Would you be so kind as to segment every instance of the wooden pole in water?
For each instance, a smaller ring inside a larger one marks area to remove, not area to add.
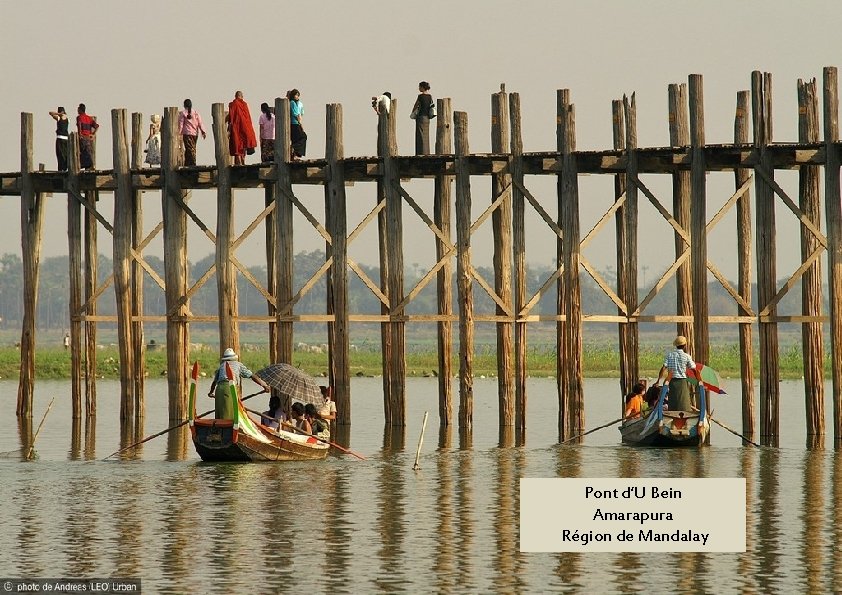
[[[669,106],[669,124],[670,144],[674,147],[686,147],[690,145],[690,128],[687,104],[687,84],[672,84],[668,86]],[[689,236],[691,224],[691,173],[686,170],[677,170],[672,173],[673,199],[673,217]],[[686,259],[676,272],[676,315],[693,317],[692,287],[690,261]],[[694,345],[693,322],[677,322],[676,328],[677,334],[687,337],[688,345]],[[684,252],[687,244],[683,237],[675,232],[675,257],[679,258]]]
[[[459,376],[460,397],[459,426],[467,430],[472,430],[473,400],[473,360],[474,338],[473,309],[473,293],[471,271],[471,201],[470,178],[468,163],[469,148],[468,139],[468,118],[466,112],[456,111],[454,115],[455,139],[456,224],[457,266],[457,286],[459,306],[459,359],[460,363]]]
[[[707,273],[707,244],[706,227],[707,221],[705,145],[703,83],[702,75],[694,74],[689,76],[690,143],[691,169],[690,173],[691,183],[690,234],[691,240],[690,263],[692,286],[693,332],[694,337],[693,354],[697,361],[709,362],[709,341]],[[707,398],[708,407],[710,411],[710,400]]]
[[[449,426],[453,422],[452,367],[452,349],[453,325],[450,320],[440,320],[437,325],[438,380],[439,392],[439,417],[441,426]],[[453,175],[439,175],[435,177],[434,198],[434,222],[445,238],[452,240],[451,219],[451,204]],[[451,154],[453,150],[452,137],[453,117],[450,98],[439,98],[437,102],[436,138],[435,151],[437,155]],[[439,316],[449,316],[453,315],[452,296],[453,259],[449,256],[437,273],[437,308]],[[436,259],[441,261],[448,249],[442,240],[436,235]]]
[[[584,425],[583,379],[582,364],[582,308],[579,276],[580,236],[578,184],[578,175],[575,152],[576,148],[575,129],[575,109],[570,100],[570,91],[565,89],[557,91],[557,114],[558,118],[557,139],[558,149],[561,154],[562,167],[559,188],[559,224],[563,238],[561,255],[563,295],[563,346],[564,364],[562,390],[564,410],[560,410],[559,441],[583,431]]]
[[[284,316],[293,314],[287,311],[293,296],[293,196],[290,165],[292,159],[290,139],[290,127],[291,121],[289,98],[275,98],[275,161],[277,172],[277,178],[275,184],[275,251],[274,264],[276,268],[274,276],[276,286],[274,292],[277,305],[277,344],[276,348],[277,362],[291,363],[293,348],[293,322]],[[346,409],[339,409],[340,420]]]
[[[98,265],[97,220],[93,211],[85,207],[83,211],[85,252],[84,257],[84,296],[86,307],[84,313],[89,318],[85,320],[84,326],[85,332],[85,379],[86,417],[95,416],[97,408],[96,399],[97,324],[94,318],[97,314],[97,301],[94,297],[98,282]],[[98,204],[99,191],[85,191],[86,203],[96,209]],[[92,155],[93,169],[96,170],[96,135],[93,135],[91,151]]]
[[[837,448],[842,444],[842,350],[842,280],[842,205],[840,201],[840,155],[837,147],[833,144],[839,140],[838,114],[839,110],[838,91],[838,73],[836,67],[825,67],[823,71],[823,109],[824,137],[826,156],[824,187],[828,250],[828,273],[830,320],[831,370],[832,368],[834,442]]]
[[[514,384],[514,328],[512,284],[512,201],[511,192],[512,178],[509,170],[492,176],[492,202],[502,200],[492,215],[492,224],[494,244],[493,255],[493,266],[495,274],[495,291],[506,309],[496,304],[496,317],[507,316],[510,321],[496,323],[497,345],[498,400],[498,417],[500,426],[513,426],[515,421],[514,416],[515,403]],[[501,84],[501,91],[492,95],[491,149],[493,153],[509,153],[508,98],[505,92],[505,86]]]
[[[760,153],[760,162],[755,168],[755,178],[757,201],[756,237],[758,270],[757,275],[758,306],[761,312],[768,309],[765,316],[776,316],[776,307],[768,307],[776,292],[775,209],[774,191],[764,177],[774,180],[774,173],[771,154],[767,146],[772,142],[771,75],[754,70],[752,74],[752,98],[754,134],[754,143]],[[759,325],[760,385],[760,440],[763,445],[777,445],[779,422],[778,415],[779,371],[777,323],[765,320],[762,313]]]
[[[815,321],[802,323],[802,350],[806,407],[808,445],[815,446],[823,442],[825,430],[824,421],[824,387],[823,366],[824,360],[822,322]],[[805,82],[799,79],[798,84],[799,114],[799,143],[819,143],[819,126],[818,103],[816,80]],[[799,171],[799,205],[802,212],[817,228],[821,228],[820,201],[820,166],[800,166]],[[823,290],[820,260],[816,259],[802,276],[802,315],[820,317],[822,313]],[[806,263],[813,253],[820,254],[822,249],[815,235],[802,224],[801,229],[801,261]]]
[[[114,177],[116,182],[116,189],[114,194],[113,257],[114,288],[117,314],[117,331],[121,393],[120,404],[120,421],[133,421],[136,413],[134,373],[134,343],[132,335],[132,305],[131,266],[133,198],[126,126],[126,109],[112,109],[111,114]]]
[[[737,201],[736,207],[737,215],[738,288],[739,295],[750,305],[752,298],[751,258],[752,254],[752,239],[751,202],[750,189],[746,191]],[[742,435],[754,440],[755,435],[755,413],[753,355],[752,323],[740,322],[739,328],[740,362],[742,398]],[[740,91],[737,95],[737,103],[734,130],[734,140],[736,144],[749,144],[749,125],[748,120],[750,96],[748,91]],[[735,185],[738,190],[749,181],[750,173],[746,168],[735,168]],[[740,305],[737,312],[741,316],[749,316],[749,311]]]
[[[378,206],[382,207],[378,214],[379,259],[380,271],[380,290],[388,299],[388,304],[381,303],[381,315],[387,316],[391,313],[390,306],[394,299],[389,294],[391,265],[389,264],[390,256],[387,239],[388,235],[388,225],[386,208],[388,183],[385,172],[389,151],[389,122],[390,114],[380,113],[378,119],[377,153],[381,160],[381,176],[377,182],[377,200]],[[385,426],[393,426],[393,417],[397,414],[393,411],[392,380],[392,335],[390,322],[381,322],[381,342],[383,381],[384,411]],[[396,114],[396,102],[392,101],[391,106],[391,113]]]
[[[33,144],[33,114],[21,112],[21,228],[23,267],[23,317],[20,346],[21,360],[17,402],[17,416],[31,417],[33,410],[33,396],[35,381],[35,341],[40,260],[44,214],[44,195],[35,192],[31,173],[34,169]]]
[[[217,172],[217,219],[215,257],[218,300],[219,342],[220,354],[227,348],[233,348],[237,354],[240,350],[237,318],[238,312],[237,279],[232,261],[233,223],[233,195],[231,185],[231,162],[228,149],[228,137],[225,119],[224,107],[222,103],[214,103],[212,107],[213,131]]]
[[[81,341],[82,337],[81,310],[82,283],[81,278],[82,258],[81,215],[79,180],[80,162],[78,133],[70,133],[68,144],[68,170],[66,182],[67,187],[68,217],[69,311],[70,329],[72,418],[77,419],[82,417],[82,364]]]
[[[162,139],[162,153],[161,170],[163,187],[162,196],[165,277],[167,316],[167,370],[169,401],[169,416],[171,420],[185,419],[187,415],[187,371],[189,341],[187,320],[189,301],[182,296],[187,296],[187,221],[185,212],[179,205],[189,199],[189,192],[182,191],[177,172],[179,158],[177,124],[177,108],[168,106],[165,110],[161,131]]]
[[[277,284],[276,280],[277,266],[275,261],[276,255],[276,228],[277,204],[275,209],[267,214],[264,224],[265,229],[266,253],[267,287],[270,294],[275,297]],[[269,356],[271,362],[279,362],[278,355],[278,327],[276,320],[269,323],[268,334]],[[264,187],[264,205],[268,208],[276,202],[276,182],[270,181]],[[271,301],[267,300],[267,316],[273,319],[277,317],[277,308]]]
[[[636,122],[636,97],[634,92],[630,98],[624,96],[623,105],[626,137],[625,141],[628,158],[627,173],[626,201],[624,211],[625,243],[624,280],[625,294],[623,298],[630,316],[637,308],[638,304],[638,204],[638,187],[630,181],[638,176],[638,146]],[[626,372],[630,390],[639,377],[639,330],[637,321],[627,323],[625,348]]]
[[[342,104],[328,104],[326,115],[326,159],[328,166],[328,176],[325,187],[327,214],[327,225],[332,240],[331,245],[333,260],[331,267],[332,305],[334,316],[331,350],[333,361],[333,385],[336,397],[338,411],[340,402],[346,411],[341,423],[350,423],[350,389],[349,330],[347,260],[347,223],[344,166],[343,115]]]
[[[131,267],[131,281],[132,335],[134,355],[134,367],[133,374],[135,401],[135,417],[138,423],[138,428],[142,427],[141,421],[145,416],[145,396],[146,348],[143,322],[139,319],[144,315],[143,282],[144,270],[138,261],[133,259]],[[141,244],[143,240],[143,221],[142,190],[132,190],[132,234],[131,241],[133,249],[138,256],[142,256]],[[142,127],[143,119],[141,113],[132,113],[131,166],[132,170],[138,170],[142,167],[143,151],[142,147],[143,139]]]
[[[621,200],[625,202],[615,210],[616,246],[617,257],[616,266],[616,290],[618,296],[628,309],[626,272],[627,262],[626,227],[626,199],[628,190],[627,175],[623,173],[616,173],[614,177],[614,185],[615,203]],[[629,359],[628,337],[630,328],[627,323],[619,323],[618,328],[618,337],[620,384],[620,414],[625,413],[625,395],[629,393],[636,380],[632,367],[634,364]],[[612,100],[613,148],[618,151],[626,151],[626,139],[624,109],[624,104],[622,100]],[[625,316],[629,314],[618,307],[618,315]]]
[[[511,131],[511,161],[512,205],[513,257],[514,264],[513,273],[515,328],[515,351],[514,376],[515,398],[515,425],[516,441],[519,445],[524,443],[526,428],[527,388],[526,384],[527,370],[526,352],[527,348],[527,324],[518,320],[526,303],[526,278],[525,201],[523,193],[520,188],[524,184],[523,163],[523,149],[522,126],[519,93],[510,93],[509,100]]]

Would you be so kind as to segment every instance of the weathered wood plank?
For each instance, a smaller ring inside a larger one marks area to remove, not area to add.
[[[294,243],[292,189],[290,130],[291,120],[289,98],[275,98],[275,165],[277,172],[277,178],[275,182],[275,199],[276,203],[275,216],[275,286],[272,292],[276,299],[277,316],[277,361],[289,363],[293,360],[293,322],[282,319],[281,312],[287,308],[293,297],[293,275]]]
[[[459,387],[460,393],[459,426],[467,432],[471,431],[473,420],[473,358],[474,334],[473,292],[471,270],[471,200],[470,177],[467,164],[467,157],[469,153],[468,134],[468,113],[456,111],[454,115],[456,163],[455,179],[456,183],[456,234],[457,256],[457,286],[459,306]]]
[[[437,273],[437,311],[440,316],[451,317],[453,313],[452,294],[453,263],[450,249],[452,245],[451,214],[451,207],[453,176],[440,174],[435,177],[433,216],[435,225],[440,231],[442,238],[437,236],[435,241],[437,261],[445,260]],[[438,366],[439,412],[440,426],[450,426],[453,420],[452,363],[453,324],[448,320],[437,321],[437,346]],[[439,98],[437,102],[437,112],[435,153],[439,155],[451,153],[453,149],[452,136],[453,116],[450,98]]]
[[[510,147],[511,151],[512,209],[513,256],[513,287],[514,311],[520,316],[526,302],[526,278],[527,274],[526,259],[525,200],[522,190],[524,180],[523,167],[523,148],[522,125],[519,93],[509,93],[509,102],[511,133]],[[525,444],[526,430],[527,386],[527,328],[525,323],[518,319],[515,325],[514,335],[515,363],[514,385],[515,389],[515,422],[516,444]]]
[[[697,361],[708,362],[709,354],[708,299],[707,276],[707,214],[706,177],[703,148],[705,143],[703,82],[702,75],[694,74],[689,76],[690,144],[691,149],[690,196],[690,227],[691,245],[690,264],[692,292],[693,333],[694,339],[693,354]],[[707,399],[709,411],[711,399]]]
[[[134,367],[132,378],[134,384],[135,406],[135,418],[138,430],[143,427],[142,421],[145,416],[145,393],[146,347],[142,317],[144,312],[143,289],[143,268],[137,258],[133,258],[131,265],[132,348],[134,352]],[[143,238],[143,216],[142,191],[132,187],[131,247],[134,254],[141,257],[145,245]],[[132,116],[131,157],[131,169],[138,169],[142,166],[143,152],[142,114],[134,112]]]

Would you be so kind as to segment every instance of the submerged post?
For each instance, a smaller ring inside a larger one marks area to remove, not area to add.
[[[136,413],[134,372],[134,343],[132,335],[132,302],[131,267],[133,196],[126,129],[126,109],[112,109],[111,116],[114,178],[116,182],[116,188],[114,196],[113,241],[113,270],[117,317],[117,331],[121,393],[120,404],[120,421],[134,421]]]
[[[503,305],[496,304],[496,317],[508,317],[508,321],[496,323],[497,346],[498,402],[498,413],[499,425],[507,427],[514,425],[514,347],[513,343],[514,333],[512,294],[512,204],[511,192],[512,177],[510,172],[506,171],[492,176],[492,203],[499,201],[499,205],[492,214],[492,224],[494,241],[493,260],[495,283],[495,291]],[[491,149],[493,153],[509,153],[508,98],[501,84],[501,91],[492,95]]]
[[[138,428],[142,427],[141,421],[145,416],[145,374],[146,370],[145,359],[146,350],[143,321],[139,319],[144,315],[143,284],[144,271],[139,261],[133,258],[131,266],[131,280],[132,336],[134,355],[134,370],[132,376],[134,384],[135,406],[135,417],[138,423]],[[142,190],[132,190],[132,233],[131,240],[132,248],[138,256],[142,256],[143,222]],[[142,167],[143,152],[142,145],[142,114],[133,112],[132,117],[131,160],[131,169],[138,169]]]
[[[66,182],[67,189],[68,233],[69,301],[71,367],[71,395],[73,420],[82,417],[82,363],[81,344],[82,338],[81,311],[82,281],[81,274],[82,266],[81,205],[80,201],[79,176],[80,166],[78,133],[70,133],[68,144],[68,170]]]
[[[453,374],[451,358],[452,352],[453,325],[451,320],[438,320],[437,327],[438,377],[439,397],[439,417],[441,426],[449,425],[453,422],[452,383]],[[445,238],[452,239],[451,220],[451,203],[453,176],[440,174],[435,177],[434,198],[434,222]],[[437,102],[437,112],[435,154],[440,155],[451,154],[453,150],[452,137],[453,117],[450,98],[439,98]],[[439,316],[448,317],[453,315],[452,298],[452,281],[453,273],[452,256],[449,256],[437,273],[437,308]],[[435,237],[437,262],[446,256],[448,249],[444,242],[437,236]]]
[[[774,180],[772,156],[767,146],[772,143],[771,75],[754,70],[752,74],[752,105],[754,132],[754,143],[760,153],[760,162],[755,168],[755,178],[757,202],[756,242],[758,267],[757,276],[758,307],[761,311],[759,326],[760,386],[760,440],[763,445],[776,445],[778,440],[779,422],[778,412],[779,394],[779,369],[777,323],[769,319],[776,316],[777,309],[771,304],[776,292],[775,203],[773,190],[767,179]]]
[[[752,322],[739,322],[740,363],[742,398],[742,434],[752,440],[755,436],[755,411],[752,328]],[[736,207],[737,211],[738,293],[746,303],[750,304],[752,299],[751,258],[752,254],[751,210],[750,189],[746,190],[738,199]],[[749,91],[740,91],[737,95],[737,103],[734,128],[734,140],[736,144],[749,144]],[[737,190],[750,180],[750,172],[744,168],[735,168],[735,184]],[[741,305],[738,305],[738,314],[744,317],[751,313]]]
[[[17,401],[17,416],[31,418],[33,409],[33,397],[35,373],[35,341],[41,245],[44,216],[44,195],[35,192],[31,173],[34,169],[33,144],[33,114],[21,112],[21,240],[23,263],[23,316],[20,347],[21,361]]]
[[[672,84],[668,86],[669,104],[669,122],[670,144],[674,147],[686,147],[690,145],[690,128],[687,104],[687,84]],[[672,173],[673,201],[673,216],[689,237],[691,224],[691,172],[686,170],[677,170]],[[692,287],[690,261],[685,259],[676,272],[676,315],[693,318]],[[677,334],[687,337],[688,345],[694,345],[693,321],[679,321],[676,326]],[[687,248],[687,244],[681,234],[675,232],[675,258],[679,258]]]
[[[828,281],[829,291],[831,360],[833,388],[833,408],[834,442],[837,449],[842,445],[842,350],[842,290],[842,204],[840,204],[840,154],[835,144],[839,139],[838,113],[839,109],[838,92],[838,73],[836,67],[826,67],[823,71],[823,81],[824,139],[826,155],[825,175],[824,180],[828,251]]]
[[[328,104],[326,115],[326,159],[328,166],[328,175],[325,186],[327,214],[326,221],[331,240],[331,255],[333,259],[330,271],[332,307],[334,318],[332,333],[330,333],[333,380],[338,409],[341,402],[345,411],[342,423],[350,423],[350,384],[349,333],[347,261],[347,224],[344,164],[343,123],[343,112],[341,104]]]
[[[189,310],[187,296],[187,227],[186,214],[179,204],[189,199],[189,192],[182,191],[177,172],[179,157],[177,127],[177,108],[168,106],[165,110],[161,131],[162,139],[162,155],[161,168],[163,188],[162,195],[165,276],[167,316],[167,371],[169,402],[169,416],[171,420],[184,420],[187,414],[187,364],[189,356],[189,343],[187,317]]]
[[[473,293],[471,271],[471,202],[470,175],[468,165],[469,146],[468,141],[468,120],[466,112],[456,111],[454,115],[455,137],[456,225],[457,269],[457,286],[459,306],[459,359],[460,363],[459,376],[460,397],[459,426],[469,432],[472,427],[473,401],[473,360],[474,338],[473,309]]]
[[[526,263],[525,200],[521,188],[524,182],[523,165],[523,144],[519,93],[510,93],[509,100],[511,131],[511,159],[512,205],[514,308],[515,322],[515,359],[514,366],[515,410],[515,431],[517,444],[524,444],[526,431],[526,417],[527,395],[526,385],[527,369],[526,351],[527,347],[527,325],[521,318],[527,300],[526,287]]]
[[[231,184],[231,166],[228,148],[228,138],[223,104],[215,102],[212,106],[213,129],[217,175],[217,219],[215,256],[217,287],[220,355],[227,348],[232,348],[239,354],[239,338],[237,318],[238,310],[238,300],[235,269],[232,262],[233,222],[233,196]]]

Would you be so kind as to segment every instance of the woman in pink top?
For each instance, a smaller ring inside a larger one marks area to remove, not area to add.
[[[200,132],[204,140],[206,137],[206,132],[203,126],[200,114],[196,111],[192,109],[192,101],[189,99],[185,99],[183,104],[185,109],[180,112],[178,120],[179,132],[182,136],[184,151],[184,166],[196,166],[196,148],[198,135]]]
[[[261,162],[265,163],[274,161],[275,121],[273,111],[266,102],[261,104],[261,114],[259,118],[260,143],[261,151]]]

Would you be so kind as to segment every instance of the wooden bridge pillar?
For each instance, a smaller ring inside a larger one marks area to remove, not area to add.
[[[134,385],[136,428],[142,428],[142,421],[145,416],[145,395],[146,349],[143,320],[139,319],[144,315],[143,284],[144,271],[139,261],[133,259],[131,265],[131,296],[132,336],[134,356],[134,368],[132,377]],[[131,224],[131,247],[138,256],[142,256],[143,226],[142,190],[132,189],[131,207],[132,211]],[[138,169],[142,168],[143,152],[143,118],[141,113],[132,113],[131,159],[131,169]]]
[[[752,105],[755,146],[760,150],[760,163],[755,168],[755,176],[757,208],[756,237],[758,270],[757,275],[758,306],[761,311],[759,326],[760,386],[760,443],[767,445],[777,445],[779,429],[779,360],[777,323],[767,319],[776,315],[777,309],[771,302],[776,292],[775,199],[772,187],[766,179],[774,180],[772,156],[768,148],[772,141],[772,103],[771,74],[754,71],[752,75]]]
[[[617,243],[618,251],[618,296],[626,306],[627,316],[632,316],[638,305],[638,187],[636,183],[638,172],[638,147],[636,121],[636,99],[634,93],[630,98],[624,96],[622,104],[623,120],[625,137],[623,142],[627,157],[625,195],[625,203],[617,212],[620,218]],[[639,330],[637,321],[631,321],[620,325],[620,344],[621,376],[625,381],[622,396],[628,393],[639,377]],[[615,195],[623,184],[615,182]]]
[[[189,330],[187,319],[189,312],[189,301],[187,297],[187,215],[180,205],[189,199],[189,192],[182,191],[177,172],[179,153],[177,120],[178,108],[168,106],[165,110],[161,131],[162,139],[162,151],[161,172],[163,181],[162,200],[164,245],[165,287],[167,314],[167,371],[169,402],[169,416],[171,420],[184,420],[187,414],[187,367],[189,355]]]
[[[707,243],[706,230],[707,220],[705,145],[704,122],[703,83],[702,75],[689,75],[690,142],[691,148],[691,191],[690,226],[691,248],[690,262],[692,285],[693,331],[694,339],[692,356],[698,361],[707,363],[709,359],[709,338],[707,274]],[[710,410],[710,399],[706,400]]]
[[[579,216],[578,178],[575,150],[575,113],[568,89],[557,91],[557,140],[558,150],[561,155],[561,173],[558,183],[558,223],[562,233],[559,264],[563,269],[560,279],[561,289],[559,313],[564,316],[561,326],[561,334],[558,375],[559,379],[559,442],[584,431],[584,412],[582,358],[582,324],[581,295],[579,277],[580,233]]]
[[[498,416],[500,426],[514,426],[514,327],[512,284],[512,198],[511,194],[512,176],[508,170],[492,176],[492,204],[499,201],[499,205],[492,214],[492,223],[494,243],[493,256],[493,264],[495,280],[495,291],[505,308],[497,303],[495,315],[499,317],[504,316],[509,317],[510,321],[496,323],[497,344]],[[508,98],[502,84],[501,91],[492,95],[491,149],[493,153],[509,153]]]
[[[276,362],[292,363],[293,343],[293,323],[291,319],[292,313],[290,304],[293,296],[293,195],[289,162],[292,160],[290,138],[290,113],[289,98],[275,98],[275,166],[277,173],[275,184],[275,198],[276,204],[274,216],[275,253],[273,262],[275,270],[273,277],[275,281],[273,292],[277,303],[276,342]],[[337,406],[340,420],[347,407],[340,408],[338,399]]]
[[[626,276],[627,262],[626,228],[627,224],[626,205],[629,190],[627,177],[627,173],[616,173],[614,177],[614,190],[615,202],[623,201],[622,205],[617,208],[615,212],[616,246],[617,257],[616,264],[616,287],[617,295],[626,307],[625,312],[618,306],[618,316],[628,316],[628,296]],[[629,334],[630,327],[628,323],[619,323],[618,328],[618,336],[620,388],[620,414],[625,411],[625,396],[630,390],[636,380],[633,368],[634,362],[630,359]],[[626,151],[626,133],[624,104],[622,100],[612,100],[613,129],[613,149],[619,151]]]
[[[350,374],[349,349],[347,232],[346,198],[344,172],[343,113],[341,104],[328,104],[326,116],[326,156],[328,171],[325,187],[327,229],[331,237],[331,246],[330,255],[333,259],[330,269],[328,286],[331,290],[329,307],[335,317],[329,334],[332,381],[337,401],[341,398],[345,415],[340,423],[350,423]]]
[[[217,172],[217,219],[215,257],[218,303],[219,337],[220,354],[227,348],[233,348],[236,353],[240,352],[237,316],[238,312],[237,277],[232,260],[232,249],[234,220],[233,207],[233,195],[231,185],[231,161],[228,148],[228,136],[225,119],[224,107],[222,103],[214,103],[212,107],[213,131]]]
[[[515,317],[514,336],[515,359],[514,363],[515,417],[515,439],[517,444],[524,444],[526,435],[527,379],[527,324],[521,318],[523,309],[527,303],[526,284],[527,271],[526,260],[525,202],[522,188],[524,183],[523,164],[523,149],[522,126],[519,93],[510,93],[509,102],[511,133],[511,166],[512,198],[513,285],[514,313]]]
[[[81,276],[82,264],[82,215],[81,211],[79,177],[80,166],[78,134],[74,132],[69,134],[68,149],[68,171],[66,180],[68,207],[67,223],[68,227],[69,303],[71,367],[71,384],[72,418],[77,419],[82,417],[82,329],[81,318],[82,280]]]
[[[460,398],[459,425],[469,435],[472,428],[473,402],[473,355],[474,343],[473,292],[471,272],[471,201],[470,178],[468,163],[469,148],[468,139],[468,113],[456,111],[454,115],[455,142],[456,223],[457,271],[457,285],[459,308],[459,360],[460,364],[459,375]]]
[[[35,382],[35,356],[37,308],[41,246],[44,215],[44,195],[35,192],[31,173],[34,169],[33,144],[33,114],[21,112],[21,224],[23,277],[23,316],[20,346],[21,361],[16,411],[18,416],[31,418],[33,409],[33,394]]]
[[[120,422],[134,422],[136,411],[135,383],[133,377],[136,371],[134,363],[134,349],[135,345],[132,335],[132,286],[131,281],[132,219],[134,214],[133,197],[126,126],[126,109],[112,109],[111,116],[113,159],[113,168],[116,185],[114,196],[113,240],[113,269],[116,306],[120,380],[121,391],[120,400]]]
[[[453,325],[450,320],[440,320],[437,324],[438,381],[439,393],[439,412],[440,424],[444,426],[452,424],[453,419],[452,372],[452,349]],[[451,204],[453,175],[439,175],[435,177],[434,200],[434,222],[445,238],[452,239],[451,220]],[[437,109],[435,154],[440,155],[451,154],[453,150],[452,137],[453,116],[450,98],[439,98],[437,102]],[[439,316],[448,317],[453,315],[452,298],[452,280],[453,272],[452,257],[448,257],[437,273],[437,308]],[[444,242],[436,235],[436,256],[437,262],[446,256],[448,249]]]
[[[97,411],[96,384],[97,338],[97,323],[95,319],[98,312],[96,294],[98,279],[98,236],[97,221],[94,211],[97,207],[99,198],[99,191],[85,191],[84,195],[87,206],[83,210],[84,232],[84,298],[85,302],[84,313],[87,318],[84,323],[85,337],[85,401],[86,417],[95,416]],[[96,134],[91,145],[93,168],[96,171]]]

